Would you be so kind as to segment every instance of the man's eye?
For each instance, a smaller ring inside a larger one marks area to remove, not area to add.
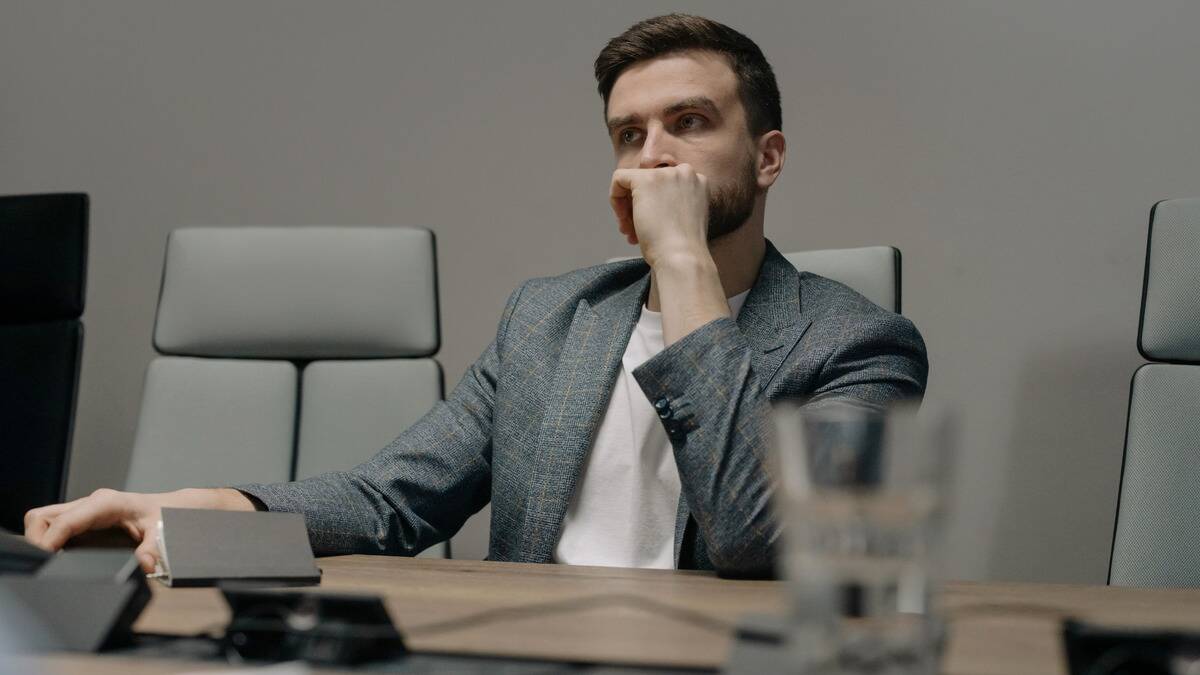
[[[679,128],[684,129],[694,129],[702,124],[703,120],[700,116],[691,114],[681,117],[678,123]]]
[[[640,137],[640,133],[635,129],[624,129],[619,134],[619,139],[621,143],[627,145],[636,142]]]

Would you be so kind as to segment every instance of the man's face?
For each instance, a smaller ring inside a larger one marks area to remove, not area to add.
[[[760,190],[756,176],[756,146],[748,131],[745,111],[738,95],[736,76],[723,56],[713,52],[694,50],[664,56],[635,64],[624,71],[615,82],[609,97],[607,116],[608,129],[615,152],[618,168],[657,168],[686,163],[708,178],[709,190],[708,240],[712,240],[737,229],[750,217]]]

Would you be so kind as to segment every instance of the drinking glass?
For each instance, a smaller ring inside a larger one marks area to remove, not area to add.
[[[788,581],[792,612],[786,652],[789,671],[807,674],[933,675],[938,670],[944,631],[935,606],[951,470],[954,425],[946,412],[905,404],[882,410],[842,403],[784,404],[773,409],[775,505],[782,527],[782,568]]]

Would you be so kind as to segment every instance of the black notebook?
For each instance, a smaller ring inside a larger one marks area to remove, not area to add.
[[[171,587],[212,586],[219,582],[244,582],[259,585],[310,585],[319,583],[321,573],[315,562],[302,515],[292,513],[227,511],[163,508],[158,530],[159,570],[155,576]]]

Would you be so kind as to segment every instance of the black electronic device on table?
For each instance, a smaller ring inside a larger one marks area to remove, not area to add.
[[[1175,675],[1179,673],[1194,673],[1200,671],[1200,634],[1174,630],[1123,628],[1099,625],[1076,620],[1068,620],[1063,622],[1063,641],[1071,675]]]
[[[381,599],[376,596],[251,589],[236,584],[222,583],[220,588],[231,610],[232,617],[225,631],[225,648],[236,653],[246,660],[266,662],[300,660],[329,665],[353,665],[372,661],[396,659],[406,654],[405,644],[391,620]]]
[[[321,572],[315,563],[302,516],[294,513],[231,512],[164,508],[157,532],[162,570],[157,576],[167,585],[191,586],[233,582],[241,585],[225,591],[235,615],[229,644],[250,658],[269,658],[277,654],[333,663],[355,662],[403,653],[403,644],[378,598],[285,596],[259,596],[245,589],[249,586],[320,584]],[[6,620],[24,625],[19,639],[22,651],[100,651],[132,643],[131,626],[152,597],[146,577],[130,548],[75,548],[52,554],[30,544],[20,536],[0,531],[0,605]],[[304,631],[296,628],[310,615],[320,620]],[[90,543],[112,545],[112,536],[92,537]]]
[[[52,554],[28,542],[22,536],[0,529],[0,575],[7,574],[31,574],[35,571],[50,558]]]
[[[24,651],[98,651],[127,644],[131,638],[131,626],[150,599],[150,589],[132,551],[121,549],[78,549],[52,554],[30,544],[18,535],[0,531],[0,593],[7,619],[23,625],[20,648]]]
[[[158,579],[167,585],[175,587],[206,586],[232,582],[262,586],[318,585],[321,579],[321,571],[316,564],[309,540],[303,514],[281,512],[248,512],[196,509],[163,508],[156,534],[160,554]]]

